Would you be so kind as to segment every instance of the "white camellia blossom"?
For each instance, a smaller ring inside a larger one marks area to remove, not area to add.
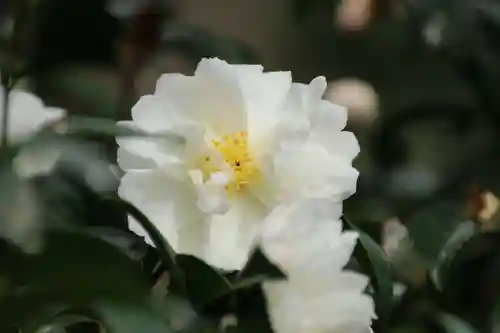
[[[57,161],[58,153],[49,147],[36,150],[29,147],[23,147],[14,158],[14,171],[20,179],[14,180],[11,176],[10,171],[0,170],[0,177],[4,183],[8,184],[7,188],[9,191],[4,199],[5,208],[2,216],[4,223],[0,223],[0,236],[21,247],[24,251],[32,253],[40,250],[41,242],[38,220],[38,210],[36,194],[30,184],[22,180],[33,176],[50,173]],[[30,93],[15,89],[9,93],[8,104],[7,140],[8,144],[20,144],[29,139],[43,127],[62,119],[65,115],[65,111],[59,108],[45,107],[41,99]],[[5,91],[0,85],[0,119],[2,119],[6,111],[4,107]],[[2,133],[2,126],[0,126],[0,137]]]
[[[282,269],[288,280],[264,282],[263,286],[267,301],[267,307],[271,323],[275,333],[338,333],[367,333],[371,331],[371,321],[376,318],[373,299],[364,293],[369,280],[365,275],[344,269],[357,242],[358,234],[353,231],[342,231],[342,224],[339,219],[342,209],[340,205],[322,200],[305,200],[279,206],[264,220],[260,241],[263,249],[269,259]]]
[[[19,144],[29,139],[45,126],[60,120],[67,115],[64,109],[53,107],[46,107],[40,98],[28,92],[15,89],[10,92],[8,99],[8,106],[7,140],[9,144]],[[56,163],[59,152],[46,146],[44,150],[39,148],[38,150],[28,148],[20,151],[14,160],[15,171],[21,177],[25,178],[50,172]],[[4,113],[4,103],[5,93],[4,89],[0,85],[0,119],[3,119]],[[3,135],[2,130],[4,130],[0,125],[0,136]]]
[[[347,112],[344,108],[322,99],[326,86],[326,78],[318,77],[308,85],[292,83],[291,72],[263,72],[263,67],[256,65],[231,65],[219,59],[202,59],[192,77],[179,74],[164,74],[158,81],[154,94],[143,96],[132,109],[132,120],[123,124],[154,134],[175,133],[187,139],[183,148],[157,138],[118,138],[118,163],[125,172],[119,190],[120,196],[134,204],[147,215],[178,252],[196,255],[211,264],[224,269],[239,269],[244,264],[263,218],[278,204],[303,198],[316,197],[340,201],[355,192],[358,173],[352,166],[352,160],[359,152],[358,142],[352,133],[342,131],[346,124]],[[132,219],[130,228],[139,233],[137,225]]]
[[[63,109],[55,107],[46,107],[40,98],[28,92],[15,89],[10,92],[8,100],[8,105],[9,115],[8,113],[7,136],[8,142],[16,144],[25,141],[35,134],[46,125],[53,123],[65,117],[66,113]],[[4,90],[0,85],[0,118],[5,114],[4,103],[5,94]],[[0,136],[2,130],[0,127]]]

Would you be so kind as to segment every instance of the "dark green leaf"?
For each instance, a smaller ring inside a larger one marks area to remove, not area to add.
[[[128,303],[114,302],[106,300],[97,303],[93,306],[100,320],[99,320],[109,333],[141,333],[145,332],[150,333],[167,333],[173,331],[167,323],[152,309],[150,305],[144,302]]]
[[[493,332],[497,332],[500,327],[500,302],[497,300],[492,312],[491,322],[493,327]]]
[[[432,263],[436,260],[441,249],[455,229],[463,220],[462,211],[464,206],[462,202],[454,201],[449,201],[433,203],[413,214],[404,221],[407,227],[415,248],[423,258]]]
[[[387,320],[392,309],[393,291],[393,282],[391,268],[389,263],[386,258],[385,254],[379,245],[374,242],[369,236],[358,228],[350,221],[346,218],[342,217],[344,225],[347,229],[356,230],[359,234],[359,241],[354,251],[354,256],[370,277],[375,289],[375,293],[374,297],[377,307],[377,314],[382,321]]]
[[[445,249],[442,263],[432,271],[433,279],[436,283],[436,289],[440,291],[439,295],[441,303],[445,305],[450,312],[463,314],[469,322],[478,328],[483,327],[487,322],[500,290],[498,284],[500,276],[500,250],[498,246],[500,234],[497,230],[485,231],[471,221],[458,230]]]
[[[435,263],[430,271],[430,277],[437,290],[443,291],[443,287],[447,283],[448,273],[453,260],[456,256],[457,252],[461,250],[465,244],[480,232],[478,225],[473,221],[467,221],[458,225],[455,229],[442,248]]]
[[[199,309],[203,308],[222,296],[231,293],[231,285],[228,279],[215,269],[196,257],[189,255],[178,255],[177,260],[179,265],[184,271],[186,278],[186,284],[190,301]]]
[[[56,128],[58,133],[66,135],[100,135],[110,137],[134,136],[139,137],[150,137],[167,140],[173,144],[183,145],[185,142],[185,138],[173,133],[150,134],[141,130],[118,124],[112,120],[103,118],[81,117],[73,116],[68,118]]]
[[[198,332],[197,328],[201,325],[203,327],[204,320],[194,309],[192,305],[188,300],[179,298],[169,293],[168,295],[155,304],[157,309],[170,324],[173,329],[177,332]]]
[[[171,281],[169,286],[169,290],[174,293],[181,295],[185,295],[186,291],[185,280],[185,274],[178,264],[176,255],[173,249],[165,238],[161,234],[156,227],[143,213],[130,203],[122,200],[111,199],[115,204],[119,205],[127,212],[136,219],[147,232],[159,253],[170,275]]]
[[[242,288],[262,283],[263,281],[267,280],[286,279],[286,275],[275,265],[271,263],[260,247],[256,247],[250,255],[246,264],[239,273],[233,283],[233,288],[235,289]]]
[[[40,325],[49,324],[50,317],[56,317],[60,312],[75,308],[93,308],[97,304],[117,304],[126,309],[133,307],[138,316],[146,316],[137,307],[147,308],[150,297],[149,287],[139,265],[113,246],[101,240],[84,235],[70,232],[48,231],[45,238],[46,242],[43,252],[37,255],[30,256],[23,254],[12,248],[2,254],[2,274],[9,280],[11,288],[0,301],[0,331],[6,331],[12,327],[20,327],[30,320],[38,318]],[[163,330],[148,330],[148,332],[164,332],[169,328],[164,325]],[[152,320],[152,312],[145,321]],[[30,326],[34,327],[36,323],[32,322]]]
[[[438,321],[447,333],[478,333],[474,328],[461,318],[445,313],[438,316]]]

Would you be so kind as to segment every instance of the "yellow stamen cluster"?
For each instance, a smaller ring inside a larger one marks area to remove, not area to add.
[[[248,134],[245,130],[231,135],[226,135],[218,140],[211,140],[214,147],[221,155],[226,163],[230,168],[233,174],[231,180],[227,185],[226,188],[229,193],[234,193],[243,190],[257,173],[255,165],[249,151],[248,142]],[[213,172],[221,171],[213,162],[211,158],[207,155],[202,162],[202,170],[206,181]]]

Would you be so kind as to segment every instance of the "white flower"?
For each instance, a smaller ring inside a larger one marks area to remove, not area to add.
[[[4,208],[2,212],[3,222],[0,227],[0,236],[17,245],[25,251],[30,253],[39,251],[42,243],[39,220],[39,209],[36,194],[31,184],[21,179],[50,172],[55,164],[59,154],[50,147],[40,147],[36,149],[28,146],[20,150],[14,160],[14,170],[21,180],[11,177],[10,171],[0,170],[0,178],[10,192],[3,199]],[[8,106],[7,141],[11,144],[19,144],[29,139],[44,126],[61,119],[65,116],[65,111],[58,108],[45,107],[39,98],[27,92],[19,90],[14,90],[9,93]],[[0,120],[6,111],[4,107],[5,95],[4,89],[0,85]],[[3,127],[0,126],[0,137],[2,133]]]
[[[267,307],[271,323],[276,333],[353,333],[370,332],[371,320],[375,318],[373,299],[364,293],[369,278],[359,273],[344,270],[356,244],[358,234],[352,231],[342,232],[342,225],[340,221],[341,206],[317,199],[303,201],[277,207],[264,221],[262,231],[261,244],[267,256],[287,274],[287,280],[265,282],[263,286],[267,301]]]
[[[186,138],[186,146],[181,149],[166,140],[119,138],[118,163],[126,173],[121,182],[119,193],[123,198],[132,202],[150,218],[178,252],[193,254],[216,266],[227,269],[238,269],[243,265],[262,220],[273,207],[282,202],[287,202],[306,197],[320,197],[340,201],[355,191],[358,173],[350,164],[359,151],[357,140],[352,133],[342,131],[346,123],[347,114],[345,109],[321,98],[327,86],[324,77],[315,78],[309,85],[292,83],[290,72],[263,72],[262,66],[248,65],[230,65],[218,59],[204,59],[199,64],[194,76],[167,73],[159,79],[154,94],[143,96],[132,110],[132,121],[124,124],[153,133],[175,132]],[[131,229],[138,231],[136,224],[131,220]]]
[[[41,129],[45,126],[61,119],[66,115],[63,109],[52,107],[45,107],[41,99],[30,93],[20,90],[12,90],[9,95],[8,100],[8,106],[7,141],[11,144],[19,144],[29,139]],[[58,155],[57,151],[48,147],[38,147],[38,149],[29,149],[21,150],[14,160],[15,169],[18,175],[22,177],[27,177],[47,173],[51,171],[56,162]],[[4,90],[0,85],[0,123],[2,122],[5,111],[4,108],[4,102],[5,94]],[[0,136],[3,136],[2,127],[0,124]]]
[[[54,107],[45,107],[41,99],[31,93],[20,90],[12,90],[9,95],[9,102],[8,106],[9,114],[7,128],[8,132],[7,136],[9,143],[19,143],[28,139],[42,128],[42,127],[59,120],[65,116],[65,110]],[[0,119],[2,119],[5,112],[4,107],[4,90],[0,85]],[[2,135],[2,128],[0,128],[0,135]]]

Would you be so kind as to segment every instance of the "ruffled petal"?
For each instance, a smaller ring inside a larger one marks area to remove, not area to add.
[[[357,185],[358,171],[343,159],[335,155],[330,154],[326,149],[311,142],[304,145],[293,145],[285,146],[275,153],[273,161],[273,172],[270,180],[276,186],[278,201],[290,201],[295,199],[316,197],[317,198],[329,198],[341,201],[354,193]]]
[[[152,171],[140,170],[127,172],[122,179],[119,189],[119,196],[132,203],[145,214],[169,242],[176,251],[183,253],[187,253],[199,256],[205,251],[204,247],[207,243],[206,234],[202,216],[194,203],[196,194],[193,187],[186,182],[181,182],[158,170]],[[131,230],[138,231],[137,222],[129,219]]]
[[[225,187],[229,181],[229,178],[227,174],[222,172],[213,173],[207,182],[201,182],[197,185],[198,191],[198,195],[197,206],[202,212],[210,214],[222,214],[227,212],[230,206],[228,195]]]
[[[215,58],[201,60],[195,72],[196,79],[200,81],[201,86],[196,96],[193,96],[194,101],[197,103],[195,107],[199,110],[199,119],[211,129],[215,136],[229,135],[247,129],[247,118],[244,95],[240,82],[241,70],[236,70],[226,62]]]
[[[209,263],[215,266],[228,270],[237,270],[242,268],[246,261],[258,234],[259,227],[263,219],[267,213],[267,208],[262,205],[258,200],[249,196],[240,196],[242,197],[232,198],[230,210],[226,214],[220,215],[212,215],[210,221],[210,250],[209,254],[206,258]]]
[[[357,233],[351,231],[342,232],[341,221],[335,220],[341,211],[327,200],[307,199],[309,200],[297,201],[290,205],[281,205],[264,220],[260,241],[265,252],[270,259],[282,268],[287,275],[287,280],[265,282],[263,288],[266,296],[268,312],[274,331],[278,333],[325,332],[349,332],[356,333],[368,328],[371,324],[371,320],[375,317],[373,300],[363,293],[369,279],[362,274],[343,270],[356,245]]]

